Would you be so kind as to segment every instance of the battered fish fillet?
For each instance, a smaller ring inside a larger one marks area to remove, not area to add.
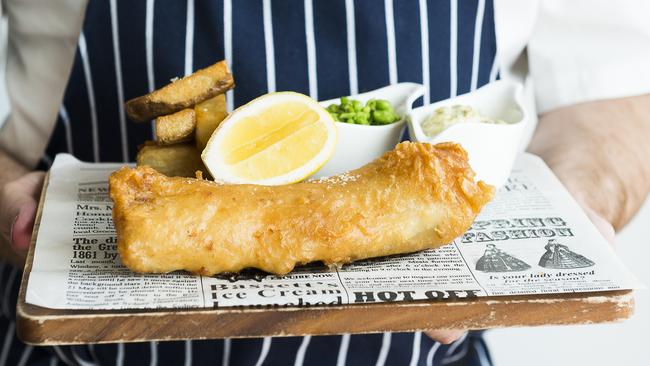
[[[340,176],[283,186],[225,185],[198,179],[165,176],[148,167],[122,168],[110,175],[110,196],[114,202],[113,217],[117,233],[119,253],[124,264],[134,272],[157,273],[184,270],[205,275],[239,271],[249,266],[280,275],[288,273],[297,265],[317,261],[327,264],[340,264],[366,258],[413,252],[446,244],[467,230],[482,207],[493,197],[494,188],[482,182],[476,183],[465,152],[459,145],[450,143],[435,145],[405,142],[368,165]]]

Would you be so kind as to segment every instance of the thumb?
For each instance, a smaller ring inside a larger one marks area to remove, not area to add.
[[[10,239],[13,249],[18,252],[26,252],[29,247],[33,227],[35,220],[37,206],[35,200],[31,199],[23,203],[18,210],[18,213],[12,225],[10,232]]]
[[[33,172],[27,174],[16,180],[5,184],[2,188],[0,196],[0,230],[3,240],[10,245],[16,252],[23,253],[28,248],[31,236],[31,231],[33,226],[36,213],[37,201],[36,201],[41,189],[44,176],[43,172]]]

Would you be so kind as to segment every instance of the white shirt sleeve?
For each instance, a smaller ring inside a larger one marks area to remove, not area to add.
[[[640,0],[621,0],[617,1],[605,0],[543,0],[538,3],[537,20],[528,42],[527,49],[529,72],[534,81],[537,108],[540,113],[561,107],[582,102],[643,94],[650,92],[650,1]]]
[[[6,91],[3,102],[7,102],[0,120],[0,148],[24,165],[32,167],[36,165],[46,147],[49,137],[54,126],[73,62],[76,48],[84,18],[86,1],[78,0],[2,0],[2,15],[7,17],[7,27],[0,30],[6,32],[7,42],[6,54],[0,53],[6,63],[5,81]]]

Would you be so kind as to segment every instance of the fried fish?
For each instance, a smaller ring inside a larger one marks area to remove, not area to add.
[[[317,261],[327,264],[342,264],[361,259],[418,251],[447,244],[467,230],[482,207],[493,197],[494,188],[480,181],[476,183],[465,152],[458,144],[446,143],[435,145],[405,142],[366,166],[342,175],[284,186],[228,185],[192,178],[167,177],[148,167],[122,168],[110,176],[110,195],[114,203],[113,216],[118,238],[118,247],[123,263],[133,271],[143,273],[162,273],[180,270],[206,275],[256,268],[279,275],[287,274],[297,265]]]

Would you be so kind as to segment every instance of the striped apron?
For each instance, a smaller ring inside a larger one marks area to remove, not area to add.
[[[139,144],[152,138],[152,125],[127,122],[123,105],[125,100],[144,94],[169,83],[170,79],[188,74],[222,59],[228,59],[238,86],[227,94],[230,110],[268,92],[286,90],[296,91],[322,100],[363,92],[398,82],[416,82],[426,85],[426,95],[416,103],[427,104],[476,89],[498,77],[492,0],[355,0],[239,0],[181,0],[111,1],[90,0],[73,68],[52,136],[41,163],[46,169],[55,153],[68,152],[85,161],[133,161]],[[479,333],[471,333],[450,345],[441,345],[420,332],[365,335],[318,336],[200,341],[159,342],[61,347],[29,347],[15,338],[14,306],[20,275],[16,269],[0,264],[0,292],[3,296],[0,337],[4,337],[0,354],[0,365],[32,364],[173,365],[211,364],[234,365],[442,365],[490,364],[490,359]]]

